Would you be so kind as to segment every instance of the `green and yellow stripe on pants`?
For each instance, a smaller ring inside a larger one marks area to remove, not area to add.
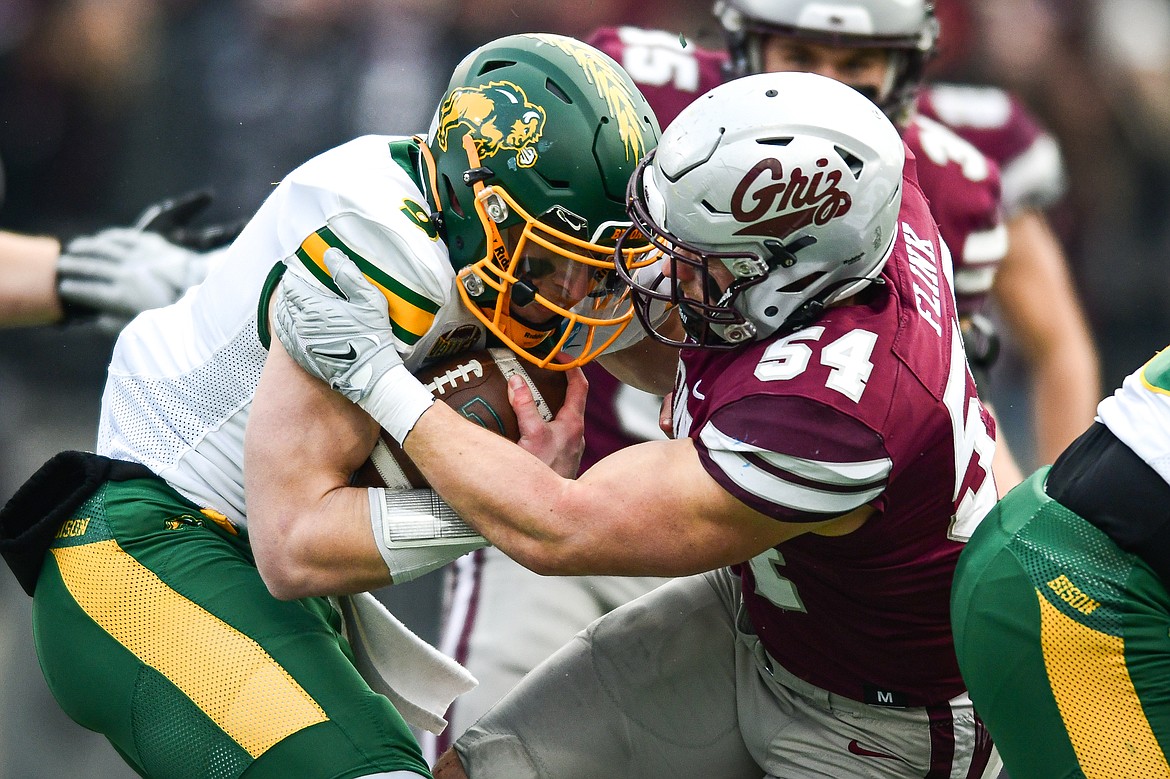
[[[1007,495],[978,528],[960,558],[952,592],[952,618],[960,666],[976,709],[988,728],[1012,779],[1035,777],[1085,777],[1101,779],[1124,777],[1170,777],[1166,755],[1170,740],[1170,594],[1144,562],[1118,548],[1104,533],[1043,493],[1045,467]]]
[[[103,733],[134,769],[147,776],[216,777],[347,776],[406,769],[429,776],[415,738],[387,700],[369,689],[356,670],[336,613],[323,598],[282,603],[270,596],[253,563],[245,537],[232,535],[157,479],[106,483],[61,530],[45,561],[34,599],[34,630],[38,654],[49,687],[67,714],[86,727]]]

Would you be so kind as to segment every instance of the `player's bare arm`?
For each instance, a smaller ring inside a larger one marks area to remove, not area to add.
[[[996,277],[994,292],[1011,332],[1032,365],[1036,420],[1037,459],[1048,464],[1092,422],[1101,393],[1098,361],[1084,313],[1078,303],[1072,280],[1057,239],[1042,213],[1025,210],[1009,222],[1010,248]]]
[[[59,320],[62,314],[56,287],[56,265],[61,246],[55,238],[23,235],[0,230],[0,311],[4,313],[0,319],[0,326],[17,326],[43,324]]]
[[[245,440],[245,467],[250,539],[261,574],[273,595],[288,599],[312,595],[360,592],[391,584],[388,570],[376,548],[370,526],[367,490],[348,487],[349,477],[367,458],[377,437],[378,425],[357,406],[302,370],[274,338],[255,397]]]
[[[784,523],[756,512],[726,492],[702,467],[691,439],[646,442],[612,454],[575,480],[561,477],[532,454],[472,425],[443,404],[436,404],[420,417],[404,448],[445,500],[494,544],[527,567],[541,574],[687,575],[743,561],[807,531],[835,535],[858,528],[873,510],[867,506],[842,517],[819,523]],[[569,400],[551,425],[581,423],[560,418],[581,412]],[[536,424],[522,403],[516,404],[517,416]],[[494,464],[490,471],[483,468],[484,461]]]

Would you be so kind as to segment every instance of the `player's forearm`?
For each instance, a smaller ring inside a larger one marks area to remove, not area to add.
[[[357,407],[305,373],[285,354],[278,341],[273,343],[251,407],[244,444],[245,474],[249,536],[260,573],[274,596],[284,599],[358,592],[390,584],[389,575],[374,543],[366,489],[348,488],[349,477],[369,454],[377,435],[377,426]]]
[[[406,442],[406,451],[434,488],[461,517],[507,555],[536,573],[547,575],[689,575],[745,560],[808,527],[789,525],[755,513],[720,487],[702,468],[690,439],[646,442],[609,455],[578,479],[563,478],[529,451],[468,422],[444,404],[436,404],[421,416]]]
[[[349,594],[380,588],[391,584],[390,575],[374,543],[369,517],[367,489],[341,487],[312,496],[274,484],[269,489],[259,483],[262,479],[249,483],[249,535],[258,568],[271,593],[279,599],[290,600],[304,597]]]
[[[433,487],[465,521],[506,554],[539,574],[571,574],[575,544],[580,535],[573,528],[587,527],[587,507],[574,500],[573,480],[565,479],[524,449],[467,421],[445,405],[437,402],[421,416],[405,442],[405,450]]]
[[[1092,424],[1101,395],[1098,364],[1091,343],[1086,336],[1080,342],[1072,340],[1060,350],[1046,355],[1034,366],[1033,389],[1037,458],[1041,464],[1053,463],[1062,450]]]
[[[54,238],[22,235],[0,231],[0,326],[14,326],[43,324],[57,321],[63,316],[56,288],[56,262],[60,252],[60,243]]]

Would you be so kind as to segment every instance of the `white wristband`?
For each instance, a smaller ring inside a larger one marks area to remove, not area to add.
[[[388,370],[377,379],[364,398],[357,403],[368,413],[401,445],[420,417],[435,402],[432,393],[408,371],[404,364],[399,363]]]
[[[469,552],[489,545],[485,539],[463,521],[434,491],[429,489],[391,490],[371,487],[368,491],[372,528],[378,549],[395,583],[409,581],[438,568]]]

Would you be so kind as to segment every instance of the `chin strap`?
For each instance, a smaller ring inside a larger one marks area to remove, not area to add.
[[[886,281],[879,276],[871,279],[864,277],[853,277],[841,280],[821,291],[821,293],[807,301],[794,311],[785,322],[781,329],[787,331],[795,330],[810,324],[820,318],[829,304],[827,302],[832,296],[845,287],[862,281],[869,282],[866,287],[858,290],[858,294],[871,286],[884,286]]]

